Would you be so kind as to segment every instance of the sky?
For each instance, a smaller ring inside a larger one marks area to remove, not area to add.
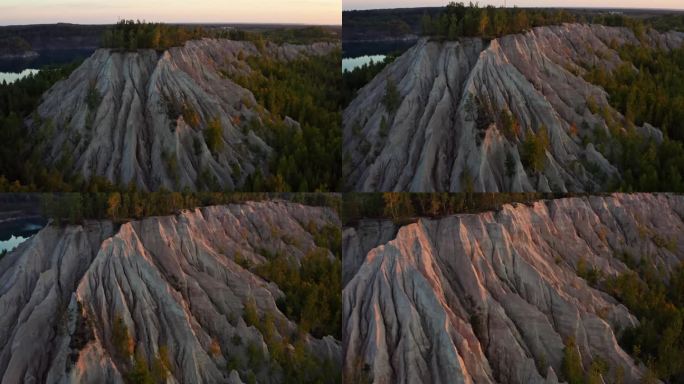
[[[341,25],[341,0],[335,0],[0,0],[0,25],[10,25],[64,22],[86,24],[110,24],[122,19],[139,19],[154,22],[214,22],[237,23],[283,23],[329,25]]]
[[[550,1],[546,0],[506,0],[506,6],[510,7],[514,6],[523,7],[590,7],[594,8],[598,7],[613,8],[646,8],[669,9],[684,9],[684,1],[680,0],[605,0],[598,1],[594,0],[575,0],[571,1],[555,0]],[[443,6],[447,4],[450,0],[342,0],[342,6],[344,10],[359,9],[370,9],[416,7]],[[497,6],[504,6],[504,0],[481,0],[477,2],[482,6],[490,5]],[[457,0],[463,2],[468,4],[468,0]]]

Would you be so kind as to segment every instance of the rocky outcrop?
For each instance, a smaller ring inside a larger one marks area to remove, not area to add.
[[[279,287],[262,279],[243,266],[247,260],[254,266],[264,263],[266,253],[284,252],[298,260],[317,245],[307,229],[340,224],[337,215],[330,209],[273,201],[201,208],[170,216],[149,218],[123,224],[118,229],[108,222],[91,222],[85,225],[60,228],[50,225],[0,261],[0,376],[2,383],[122,383],[129,373],[136,355],[150,362],[165,361],[169,383],[242,383],[250,371],[260,383],[282,382],[282,370],[275,364],[249,365],[248,350],[253,349],[268,361],[269,350],[260,331],[243,320],[246,303],[253,301],[257,314],[273,316],[276,326],[269,337],[281,340],[297,332],[297,324],[287,319],[274,303],[284,295]],[[341,360],[341,344],[330,335],[320,339],[304,334],[304,346],[316,357],[338,365]],[[131,337],[124,346],[133,356],[123,355],[118,337],[124,329]]]
[[[245,76],[251,72],[247,59],[260,54],[276,60],[289,60],[306,55],[326,54],[339,45],[330,43],[315,43],[307,46],[267,44],[260,50],[253,43],[220,39],[204,39],[186,42],[184,46],[171,48],[162,53],[152,50],[129,52],[99,49],[65,80],[57,83],[45,94],[34,118],[29,123],[46,146],[45,163],[86,179],[98,176],[115,183],[136,184],[140,189],[157,190],[162,187],[174,190],[185,188],[196,189],[211,187],[240,188],[248,176],[258,170],[263,172],[272,149],[249,126],[250,121],[263,122],[269,113],[257,103],[252,93],[234,81],[237,76]],[[211,148],[205,132],[211,121],[220,124],[220,138]]]
[[[610,277],[629,270],[618,255],[627,251],[637,261],[652,263],[665,274],[684,261],[684,197],[679,195],[618,194],[604,197],[569,198],[537,202],[529,206],[520,204],[506,205],[498,212],[455,215],[440,219],[423,219],[399,229],[394,240],[380,243],[364,255],[354,253],[366,249],[346,246],[344,257],[363,261],[343,290],[343,316],[344,371],[348,378],[364,371],[378,383],[559,383],[565,340],[575,338],[585,371],[596,357],[604,359],[610,368],[604,379],[610,383],[620,371],[626,383],[638,383],[644,371],[618,344],[616,337],[622,329],[638,324],[638,320],[613,297],[592,287],[578,275],[578,263],[582,260]],[[348,228],[345,232],[346,242],[353,243],[374,235],[365,233],[367,225],[358,229]]]
[[[561,26],[537,27],[523,34],[509,35],[486,42],[478,38],[441,42],[423,39],[388,66],[359,92],[343,113],[343,146],[347,160],[344,171],[348,188],[358,191],[462,191],[471,186],[476,191],[547,191],[567,192],[603,190],[607,180],[620,177],[618,170],[595,149],[592,138],[601,133],[610,136],[605,117],[621,123],[624,116],[609,106],[605,90],[585,81],[582,76],[594,65],[610,70],[622,63],[614,47],[624,44],[642,44],[629,29],[596,25],[566,24]],[[549,144],[544,155],[544,169],[540,173],[522,165],[520,145],[528,135],[542,131],[546,127]],[[654,47],[669,49],[681,46],[684,33],[670,32],[663,35],[651,30],[644,38],[644,43]],[[391,112],[383,102],[388,81],[397,85],[401,103]],[[662,141],[662,135],[658,129],[646,124],[636,129],[644,135]],[[504,121],[507,112],[519,126],[510,129]],[[591,99],[606,115],[587,106]]]

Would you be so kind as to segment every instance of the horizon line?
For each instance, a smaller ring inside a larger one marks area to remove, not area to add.
[[[193,25],[242,25],[265,26],[304,26],[337,27],[341,27],[343,23],[337,24],[321,24],[299,23],[255,22],[247,22],[243,21],[239,22],[214,22],[192,21],[194,22],[182,21],[167,22],[161,21],[150,21],[135,19],[128,19],[124,18],[119,20],[131,20],[152,23],[162,24]],[[41,22],[18,24],[0,24],[0,27],[25,26],[33,26],[58,25],[62,24],[80,26],[110,26],[115,25],[119,21],[112,23],[79,23],[71,22],[58,21],[54,22]]]
[[[671,11],[684,12],[684,8],[659,8],[627,7],[604,7],[590,6],[584,7],[554,6],[510,6],[506,7],[500,6],[492,6],[495,8],[503,8],[512,9],[516,8],[521,9],[582,9],[605,10],[637,10],[660,11]],[[439,6],[428,5],[424,6],[404,7],[382,8],[374,8],[360,9],[356,8],[350,9],[343,9],[342,12],[355,11],[391,10],[406,9],[435,8],[446,8],[446,6]],[[487,6],[481,6],[478,8],[487,8]]]

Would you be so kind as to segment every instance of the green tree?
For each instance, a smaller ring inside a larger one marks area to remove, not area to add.
[[[142,350],[138,349],[135,355],[135,359],[133,368],[127,376],[128,380],[133,383],[142,384],[154,384],[155,382],[149,368],[148,362]]]
[[[107,216],[112,220],[118,220],[120,216],[119,217],[121,205],[121,193],[115,192],[109,195],[107,206]]]
[[[565,343],[563,360],[562,361],[562,375],[569,384],[584,384],[584,376],[581,359],[574,337],[571,336],[566,339]]]
[[[383,98],[383,102],[388,112],[392,113],[396,111],[400,104],[401,100],[401,96],[394,81],[388,77],[386,80],[385,94]]]
[[[259,317],[257,311],[256,303],[253,298],[249,298],[244,304],[243,314],[243,318],[248,326],[255,326],[259,324]]]
[[[112,338],[111,342],[117,354],[121,357],[125,359],[129,359],[133,354],[134,344],[127,327],[122,317],[117,315],[114,320],[112,327]]]
[[[522,162],[525,167],[539,173],[544,170],[546,154],[546,151],[549,145],[547,129],[542,125],[536,133],[529,130],[521,146],[521,151],[520,153]]]
[[[220,120],[217,118],[215,118],[210,120],[205,131],[205,139],[210,150],[214,154],[218,153],[222,150],[223,146],[223,141],[222,137],[223,129]]]
[[[426,12],[422,15],[421,20],[421,22],[422,34],[428,36],[432,34],[433,32],[432,23],[432,19],[430,15]]]

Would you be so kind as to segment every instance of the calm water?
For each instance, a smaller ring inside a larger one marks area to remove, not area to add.
[[[394,41],[361,42],[343,42],[343,58],[351,58],[376,55],[386,55],[392,53],[402,53],[411,47],[416,44],[416,40],[398,40]]]
[[[30,74],[37,73],[39,69],[48,66],[61,65],[83,60],[91,55],[95,51],[92,49],[67,49],[63,50],[38,50],[39,56],[27,59],[20,58],[6,59],[0,59],[0,84],[5,80],[8,84],[14,82]]]
[[[10,251],[17,247],[17,246],[23,242],[28,239],[28,237],[18,236],[16,236],[12,235],[8,240],[4,241],[0,241],[0,253],[1,253],[6,250],[9,252]]]
[[[35,219],[16,220],[18,221],[3,225],[0,229],[0,253],[6,250],[9,252],[28,239],[43,228],[46,223],[43,219],[39,219],[33,218]]]
[[[356,68],[372,62],[375,63],[383,61],[387,55],[383,55],[377,54],[379,55],[366,55],[358,57],[348,58],[342,58],[342,70],[343,72],[347,71],[351,71]]]
[[[382,61],[389,54],[401,54],[415,44],[416,40],[397,40],[395,41],[354,42],[343,42],[343,48],[342,71],[350,71],[365,64],[370,63],[370,61],[377,62]]]
[[[0,84],[4,82],[9,84],[14,82],[29,75],[34,74],[40,71],[36,69],[25,69],[20,72],[0,72]]]
[[[64,50],[38,50],[39,56],[28,59],[0,59],[0,72],[9,72],[20,73],[26,69],[35,68],[42,68],[45,66],[66,64],[82,60],[90,56],[94,51],[94,49],[66,49]]]

